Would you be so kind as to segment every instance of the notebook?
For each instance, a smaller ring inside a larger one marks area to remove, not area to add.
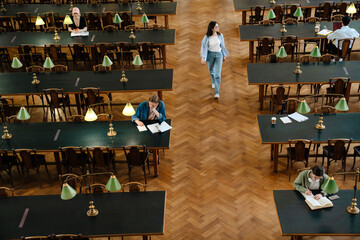
[[[333,22],[333,31],[334,31],[338,29],[342,28],[342,23],[340,22]]]

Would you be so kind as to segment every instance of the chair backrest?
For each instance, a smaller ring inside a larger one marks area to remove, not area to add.
[[[309,155],[309,151],[311,146],[312,140],[302,139],[290,139],[289,141],[289,145],[290,149],[293,148],[295,149],[295,155],[293,156],[296,158],[291,160],[298,161],[305,161],[308,159]]]
[[[103,27],[103,31],[112,32],[118,32],[119,31],[118,27],[117,27],[113,25],[108,25]]]
[[[134,146],[124,146],[123,148],[128,164],[134,166],[143,166],[145,163],[146,158],[147,160],[147,153],[146,146],[132,145]]]
[[[30,31],[32,30],[31,25],[31,17],[30,13],[26,12],[18,12],[16,15],[16,17],[20,25],[20,29],[24,31]]]
[[[108,12],[103,12],[102,15],[102,19],[103,27],[107,26],[108,25],[113,25],[113,19],[115,15],[115,13],[110,11],[106,11]]]
[[[329,106],[325,105],[324,106],[315,108],[315,112],[316,114],[320,113],[327,114],[335,113],[336,111],[336,110],[333,106]]]
[[[282,36],[281,39],[281,45],[284,46],[285,49],[288,55],[289,54],[295,53],[295,49],[297,49],[298,44],[298,40],[297,36],[291,35],[287,35],[289,36]]]
[[[45,71],[46,70],[42,67],[37,65],[33,65],[29,67],[26,67],[26,72],[35,73],[41,73]]]
[[[110,114],[102,113],[101,114],[97,114],[97,120],[95,121],[110,121]],[[114,115],[111,115],[111,119],[113,122],[114,116]]]
[[[289,16],[293,18],[295,17],[293,16],[298,7],[301,7],[301,4],[298,4],[296,3],[294,4],[287,5],[285,6],[286,12],[288,15]]]
[[[45,50],[45,56],[46,54],[54,61],[60,61],[62,57],[61,45],[59,44],[51,44],[47,46],[45,44],[44,52]]]
[[[93,166],[104,167],[108,166],[111,160],[109,147],[90,147],[92,148],[87,148],[87,153],[91,160],[91,163]]]
[[[272,53],[274,49],[274,44],[275,42],[273,37],[268,36],[258,37],[258,49],[260,54],[262,55],[266,55]]]
[[[142,191],[146,192],[147,185],[145,184],[144,184],[137,182],[128,182],[130,183],[122,184],[122,191],[125,192],[126,192],[127,187],[128,188],[127,192],[138,192]]]
[[[291,114],[295,112],[296,112],[298,106],[299,100],[294,98],[287,98],[289,99],[285,99],[286,107],[286,112],[287,114]]]
[[[4,187],[0,187],[0,197],[7,197],[14,196],[14,189],[12,188]]]
[[[275,5],[273,9],[274,12],[276,16],[275,19],[273,19],[276,23],[277,21],[277,23],[282,21],[283,13],[284,15],[284,5],[280,4],[276,5]]]
[[[68,66],[62,65],[57,64],[59,65],[54,65],[54,68],[52,70],[55,72],[68,72]]]
[[[250,7],[251,12],[251,16],[253,17],[255,22],[259,22],[259,21],[263,20],[265,8],[265,6],[260,5],[256,5],[258,6]]]
[[[70,122],[84,122],[85,120],[84,121],[84,116],[82,115],[73,115],[69,117],[67,117],[67,121]]]
[[[305,22],[308,23],[313,23],[320,22],[320,18],[318,17],[309,17],[305,19]]]
[[[106,189],[106,185],[105,184],[95,183],[93,184],[91,184],[87,190],[88,193],[96,194],[99,193],[106,193],[110,192]]]
[[[331,21],[342,21],[342,18],[345,16],[341,14],[335,14],[337,15],[333,15],[331,19]]]
[[[99,65],[94,65],[93,67],[93,71],[96,72],[102,72],[111,71],[111,66],[107,67],[106,67],[101,64],[97,64]]]
[[[85,46],[83,44],[79,44],[74,43],[74,44],[68,44],[70,52],[74,61],[81,60],[85,59],[85,55],[87,52]]]
[[[125,27],[126,27],[133,24],[132,17],[132,12],[130,11],[122,11],[124,12],[120,12],[120,14],[119,14],[122,20],[121,25],[121,29],[125,29]]]
[[[335,78],[330,78],[329,81],[330,87],[333,88],[333,92],[331,93],[338,94],[342,94],[344,95],[348,86],[349,82],[350,82],[350,78],[348,77],[337,77]]]
[[[85,162],[83,158],[83,152],[82,147],[75,147],[72,146],[68,147],[61,147],[59,148],[61,153],[63,165],[66,167],[75,168],[83,167],[83,165]],[[80,154],[80,159],[78,159],[77,154]]]
[[[27,169],[35,169],[39,167],[37,160],[36,162],[37,153],[36,155],[36,150],[30,149],[15,149],[14,152],[14,156],[16,156],[21,165]]]
[[[56,27],[58,22],[60,19],[59,15],[58,13],[48,12],[46,13],[45,14],[45,21],[47,28],[52,27]]]
[[[331,149],[333,148],[334,153],[333,154],[333,159],[336,160],[346,159],[347,154],[349,149],[350,144],[352,141],[352,139],[329,139],[328,142],[328,148]]]
[[[339,49],[339,57],[344,59],[344,61],[347,55],[348,59],[349,61],[350,59],[350,58],[352,47],[353,46],[355,42],[355,37],[354,39],[350,38],[345,38],[347,39],[340,39],[338,42],[339,46],[342,46],[342,50],[340,51]]]
[[[279,85],[281,86],[271,86],[271,97],[274,103],[278,104],[282,104],[283,101],[288,98],[290,90],[290,88],[289,86],[285,86]],[[274,93],[274,89],[276,89],[275,91]]]
[[[346,1],[342,1],[342,2],[337,3],[335,6],[336,9],[338,14],[347,15],[346,11],[348,6],[350,5],[350,2]]]
[[[310,63],[311,61],[311,56],[309,55],[304,55],[300,57],[299,60],[300,63]]]
[[[335,55],[329,54],[325,54],[320,57],[320,61],[322,61],[324,63],[328,63],[332,62],[333,59],[338,60],[338,57]]]
[[[78,176],[77,174],[69,173],[65,173],[67,174],[59,175],[59,178],[60,190],[62,190],[62,186],[65,180],[67,179],[74,178],[68,181],[67,180],[68,185],[69,185],[78,192],[81,193],[82,184],[83,182],[83,178],[77,178]]]
[[[64,98],[65,95],[63,89],[58,89],[54,88],[52,89],[44,89],[45,96],[47,100],[47,101],[50,105],[50,106],[55,108],[59,108],[61,107],[60,103],[59,94],[61,98]]]
[[[324,20],[330,20],[334,5],[334,2],[327,1],[319,4],[318,13],[319,11],[318,17],[319,17]]]
[[[92,105],[98,103],[98,101],[97,100],[100,95],[100,88],[88,87],[84,88],[81,88],[81,92],[82,96],[83,99],[87,99],[86,104],[88,105]]]
[[[265,19],[265,20],[260,21],[259,24],[262,25],[274,25],[275,22],[272,20]]]
[[[101,28],[100,22],[99,19],[98,13],[94,12],[87,12],[84,14],[86,21],[87,19],[87,26],[88,30],[100,30]]]

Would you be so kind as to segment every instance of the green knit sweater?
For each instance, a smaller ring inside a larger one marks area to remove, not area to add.
[[[302,193],[306,193],[304,192],[310,187],[310,183],[308,179],[308,175],[311,170],[303,170],[298,176],[293,183],[293,187],[297,190]],[[329,178],[328,175],[324,174],[323,178],[320,179],[320,186]],[[321,188],[318,189],[321,190]]]

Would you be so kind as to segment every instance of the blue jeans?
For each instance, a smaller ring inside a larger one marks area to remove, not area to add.
[[[208,51],[207,59],[207,63],[211,79],[212,84],[215,84],[214,94],[218,94],[219,92],[221,80],[221,71],[223,59],[222,53],[220,52],[214,52]]]

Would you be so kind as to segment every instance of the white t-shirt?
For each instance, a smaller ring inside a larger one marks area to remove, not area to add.
[[[334,45],[340,49],[340,50],[342,49],[342,45],[339,46],[339,40],[347,38],[357,38],[359,37],[359,33],[354,29],[347,26],[343,26],[342,28],[337,30],[332,33],[328,34],[327,37],[330,40],[335,40]],[[351,42],[349,47],[353,46],[352,45],[352,40]]]
[[[220,41],[218,37],[219,36],[211,36],[209,39],[209,46],[208,50],[212,52],[220,52],[221,50],[220,45]]]
[[[320,188],[320,179],[319,179],[315,181],[315,180],[311,178],[311,175],[309,171],[308,175],[309,176],[307,177],[312,179],[312,183],[311,181],[310,184],[309,189],[312,190],[319,190]]]

